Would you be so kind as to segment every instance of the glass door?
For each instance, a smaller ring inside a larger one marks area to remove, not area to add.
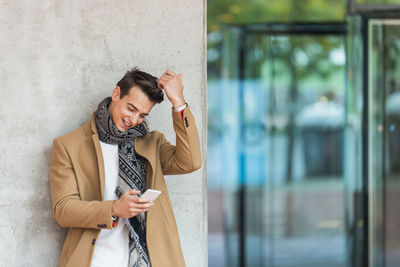
[[[220,86],[223,96],[216,107],[223,110],[215,114],[221,114],[224,127],[229,128],[221,140],[225,149],[218,152],[223,154],[224,184],[223,206],[225,211],[223,224],[227,256],[225,260],[226,266],[333,267],[350,266],[346,238],[349,233],[346,229],[346,185],[344,175],[344,143],[346,83],[345,25],[317,25],[255,25],[248,27],[233,27],[226,36],[229,53],[225,55],[224,74],[228,77]]]
[[[264,86],[266,103],[264,114],[265,129],[264,133],[265,147],[265,176],[263,209],[264,227],[265,266],[294,267],[309,266],[346,266],[345,197],[345,187],[343,171],[345,76],[345,35],[324,34],[314,35],[305,31],[301,34],[295,33],[265,35],[253,34],[251,43],[256,47],[248,51],[257,51],[257,45],[263,41],[269,45],[258,74],[255,70],[257,56],[249,56],[246,63],[247,75]]]
[[[400,261],[400,214],[398,210],[400,191],[400,60],[400,19],[368,19],[368,123],[368,146],[369,162],[368,166],[369,190],[369,222],[370,266],[376,267],[385,266],[397,266]]]
[[[397,208],[400,201],[400,20],[363,15],[349,17],[348,31],[333,31],[320,25],[258,25],[233,27],[225,31],[223,80],[209,85],[210,91],[219,93],[212,97],[219,100],[209,104],[212,132],[209,128],[209,139],[218,158],[208,160],[214,164],[210,170],[220,174],[223,194],[215,194],[215,199],[221,199],[222,206],[213,207],[217,214],[223,213],[223,219],[209,228],[214,230],[212,237],[221,245],[210,249],[210,253],[223,250],[225,257],[219,262],[210,263],[210,266],[297,266],[316,266],[387,267],[397,266],[400,261],[400,213]]]

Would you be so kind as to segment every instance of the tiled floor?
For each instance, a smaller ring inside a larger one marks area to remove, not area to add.
[[[278,240],[274,243],[272,248],[268,241],[265,241],[262,253],[258,255],[252,255],[249,253],[247,260],[248,266],[257,267],[344,267],[345,265],[343,257],[344,253],[343,237],[337,236],[335,237],[320,238],[316,239],[307,237],[298,238],[282,239]],[[209,246],[208,250],[209,256],[209,267],[222,267],[227,266],[226,249],[224,242],[224,238],[222,233],[212,233],[208,235],[209,241]],[[252,240],[250,238],[248,245],[251,247],[253,242],[257,244],[259,240]],[[232,267],[231,263],[228,267]],[[257,248],[257,245],[252,246]]]

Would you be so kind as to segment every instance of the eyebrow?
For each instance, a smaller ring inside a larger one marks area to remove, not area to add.
[[[137,110],[139,109],[137,108],[133,105],[134,104],[129,103],[127,104],[132,107]],[[150,114],[147,113],[140,113],[146,116]]]

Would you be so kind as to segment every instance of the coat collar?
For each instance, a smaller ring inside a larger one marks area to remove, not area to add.
[[[101,194],[102,200],[104,200],[104,195],[105,177],[104,162],[102,152],[95,122],[95,113],[93,113],[89,122],[89,125],[91,129],[91,135],[96,154],[98,166]]]
[[[151,139],[149,133],[147,135],[135,138],[135,151],[140,155],[146,159],[148,163],[148,167],[146,171],[146,188],[154,188],[154,173],[155,159],[154,154],[148,149],[151,142]],[[105,179],[104,162],[96,125],[95,120],[95,113],[94,111],[88,123],[90,128],[90,132],[96,153],[98,165],[99,172],[100,186],[101,190],[102,200],[104,199],[104,189]]]

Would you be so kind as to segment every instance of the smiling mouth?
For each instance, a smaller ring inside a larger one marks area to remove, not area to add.
[[[130,124],[126,123],[124,119],[122,119],[122,126],[124,129],[128,129],[132,126]]]

